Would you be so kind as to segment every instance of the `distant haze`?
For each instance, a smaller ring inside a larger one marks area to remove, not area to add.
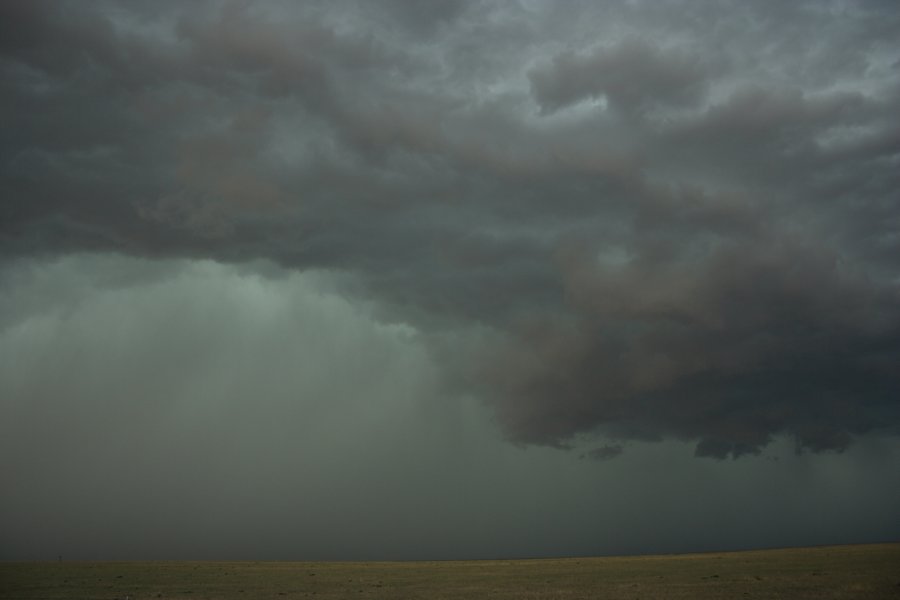
[[[145,2],[8,0],[0,4],[0,457],[0,558],[467,558],[661,552],[900,539],[900,159],[900,7],[895,2],[515,1]]]

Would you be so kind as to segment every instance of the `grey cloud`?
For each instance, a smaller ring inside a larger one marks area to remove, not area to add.
[[[607,99],[612,106],[622,111],[640,111],[658,106],[679,105],[694,103],[701,99],[710,68],[702,64],[700,59],[678,49],[661,48],[650,42],[636,38],[629,38],[610,47],[602,47],[586,55],[579,55],[570,51],[556,56],[550,64],[535,68],[529,74],[534,97],[544,113],[550,113],[585,99],[602,97]]]
[[[623,451],[623,447],[620,445],[605,445],[593,449],[582,455],[582,458],[589,458],[593,460],[608,460],[620,456]]]
[[[698,454],[716,456],[755,454],[782,434],[811,450],[841,449],[866,432],[896,433],[898,333],[897,175],[898,11],[888,4],[836,2],[842,13],[819,10],[815,4],[574,3],[565,11],[548,4],[447,3],[432,12],[399,3],[170,3],[150,12],[144,4],[6,3],[3,34],[0,250],[8,257],[52,256],[97,249],[142,257],[205,258],[232,263],[261,258],[297,271],[327,269],[348,277],[350,298],[378,303],[385,318],[414,324],[442,358],[442,382],[480,395],[512,441],[563,447],[590,433],[629,439],[677,439],[695,442]],[[606,108],[581,101],[604,96]]]
[[[801,447],[816,450],[845,448],[853,436],[877,429],[897,432],[894,392],[900,384],[895,367],[900,356],[900,320],[897,291],[893,285],[880,285],[842,265],[821,248],[758,238],[747,244],[726,243],[693,257],[697,249],[668,246],[664,256],[640,256],[615,265],[593,257],[600,253],[590,247],[568,252],[563,256],[569,313],[566,317],[515,331],[511,344],[516,348],[488,369],[484,379],[500,392],[499,413],[515,441],[555,444],[573,434],[599,428],[612,434],[651,440],[672,435],[685,439],[699,439],[698,454],[720,456],[759,452],[775,435],[790,433]]]
[[[470,3],[469,0],[451,0],[435,4],[426,4],[412,0],[389,0],[382,3],[372,12],[376,14],[385,10],[399,23],[411,31],[424,35],[433,35],[436,29],[458,18],[463,14]]]

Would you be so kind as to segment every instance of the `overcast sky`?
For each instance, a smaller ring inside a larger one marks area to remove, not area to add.
[[[0,558],[206,558],[291,559],[466,558],[665,552],[900,539],[900,156],[900,5],[893,1],[358,0],[239,2],[6,0],[0,8]]]

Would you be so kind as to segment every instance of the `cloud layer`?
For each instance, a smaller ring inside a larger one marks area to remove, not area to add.
[[[699,455],[722,457],[757,453],[780,434],[809,450],[841,450],[867,431],[897,435],[900,380],[900,216],[899,205],[900,11],[890,2],[697,3],[693,2],[570,3],[563,11],[552,2],[449,2],[426,12],[417,2],[198,3],[10,2],[0,7],[3,135],[0,252],[12,261],[97,250],[148,258],[208,258],[228,264],[264,258],[290,269],[342,273],[353,301],[375,301],[385,320],[420,330],[430,353],[441,357],[440,382],[482,397],[511,441],[562,447],[593,433],[620,441],[673,439],[693,442]]]
[[[0,464],[5,484],[0,499],[0,557],[4,560],[145,559],[446,559],[689,551],[768,546],[893,540],[899,535],[897,513],[899,440],[869,436],[842,454],[795,455],[789,441],[780,438],[761,455],[734,461],[695,460],[691,444],[672,442],[595,447],[596,440],[583,439],[575,453],[540,447],[520,448],[502,441],[477,400],[442,392],[438,362],[415,329],[379,322],[373,307],[347,301],[333,277],[323,273],[298,273],[255,262],[238,266],[191,260],[152,261],[118,256],[80,255],[54,260],[23,260],[5,271],[0,338]]]

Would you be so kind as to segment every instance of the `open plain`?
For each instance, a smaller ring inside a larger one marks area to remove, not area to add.
[[[688,598],[894,599],[900,596],[900,543],[697,554],[520,560],[374,562],[0,562],[0,599],[51,599],[191,599],[313,598],[324,600],[341,598],[434,599],[485,598],[489,599]]]

